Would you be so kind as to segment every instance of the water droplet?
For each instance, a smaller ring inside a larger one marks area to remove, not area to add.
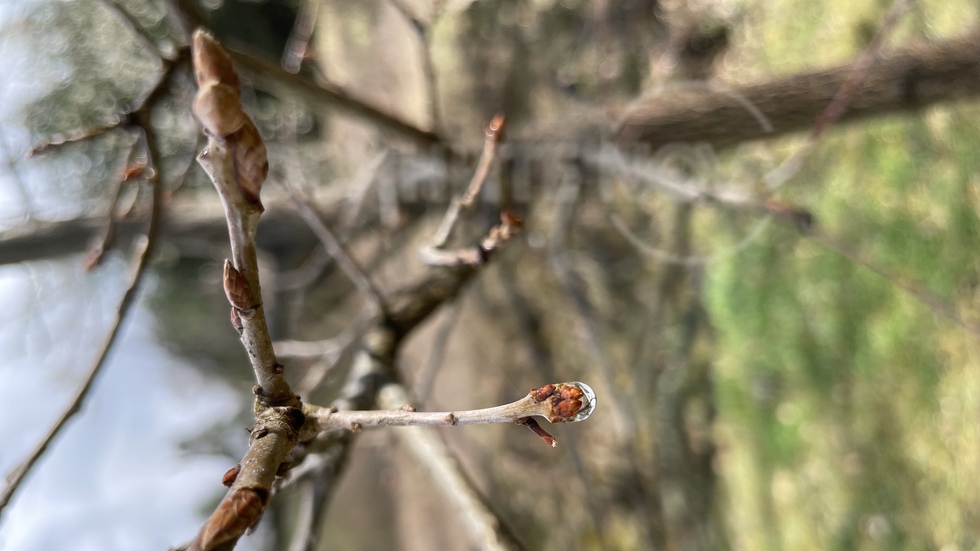
[[[595,409],[597,402],[596,394],[590,386],[582,382],[572,382],[568,384],[578,387],[583,393],[581,409],[574,415],[567,420],[567,422],[577,422],[585,420],[592,414]]]

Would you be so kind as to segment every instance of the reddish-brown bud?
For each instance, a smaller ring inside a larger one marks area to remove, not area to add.
[[[523,228],[524,222],[523,218],[515,212],[510,210],[503,210],[500,214],[500,219],[502,224],[513,232],[515,232]]]
[[[267,505],[269,494],[268,490],[261,488],[239,488],[225,496],[221,503],[204,525],[196,538],[191,544],[189,549],[202,551],[218,549],[221,545],[235,542],[258,520]]]
[[[251,294],[248,287],[248,283],[242,274],[226,259],[224,264],[223,281],[224,290],[229,301],[233,307],[241,311],[253,309],[256,305],[253,303]]]
[[[595,406],[596,401],[594,392],[589,386],[579,382],[559,383],[546,385],[538,389],[533,389],[530,394],[535,401],[545,404],[548,420],[553,423],[572,422],[580,421],[590,416]]]
[[[235,133],[227,137],[232,158],[235,180],[242,195],[247,201],[262,208],[260,197],[261,187],[268,174],[269,168],[266,148],[261,136],[254,124],[246,118],[245,124]]]
[[[237,464],[231,468],[223,474],[222,480],[222,484],[227,487],[231,487],[238,475],[241,469],[241,464]]]
[[[557,390],[553,384],[549,384],[540,388],[530,390],[531,394],[535,401],[541,402],[550,397]]]
[[[527,427],[546,443],[552,447],[556,447],[557,443],[556,439],[541,427],[534,418],[528,417],[520,418],[515,421],[516,423]]]

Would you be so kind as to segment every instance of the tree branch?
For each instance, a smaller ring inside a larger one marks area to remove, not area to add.
[[[728,93],[700,94],[678,94],[643,100],[629,107],[623,117],[619,139],[642,141],[655,149],[673,142],[706,143],[720,148],[751,140],[770,139],[788,133],[812,128],[818,116],[848,81],[858,63],[799,74],[782,79],[738,88]],[[838,119],[843,122],[903,111],[918,110],[937,103],[980,94],[980,29],[963,36],[933,43],[921,43],[883,54],[859,85],[854,87],[847,109]],[[771,130],[760,125],[757,114],[772,122]],[[751,104],[757,111],[746,109]]]
[[[226,294],[232,306],[231,322],[240,333],[258,383],[254,388],[256,424],[251,433],[249,449],[238,468],[225,475],[229,491],[195,537],[184,549],[191,551],[227,551],[233,548],[245,531],[256,523],[269,503],[272,484],[285,465],[305,421],[300,402],[283,377],[284,368],[276,359],[263,310],[256,252],[256,229],[263,207],[259,195],[268,170],[265,146],[252,121],[242,110],[237,74],[227,53],[205,32],[200,29],[194,33],[192,52],[199,89],[194,104],[195,115],[204,126],[208,137],[208,147],[199,155],[199,162],[211,178],[224,206],[232,252],[232,261],[226,260],[223,281]]]
[[[304,427],[304,431],[308,429],[322,431],[340,428],[355,430],[362,427],[399,426],[443,426],[516,423],[527,417],[540,416],[553,423],[577,422],[588,418],[595,409],[595,394],[587,384],[576,382],[551,384],[531,391],[523,399],[507,404],[483,409],[448,412],[418,412],[411,407],[394,410],[372,411],[339,411],[335,408],[326,408],[309,404],[304,407],[304,413],[313,423]],[[398,407],[405,406],[409,403],[406,394]]]
[[[143,280],[147,265],[157,243],[160,216],[161,178],[161,158],[150,123],[150,111],[168,77],[169,71],[136,114],[136,120],[142,129],[148,156],[153,169],[146,177],[152,189],[144,239],[135,243],[135,257],[128,285],[118,305],[115,319],[96,359],[74,396],[57,421],[28,457],[10,472],[6,478],[7,483],[0,495],[0,513],[4,509],[29,472],[74,415],[79,413],[97,377],[106,363],[110,352],[120,333],[124,322],[134,303]]]

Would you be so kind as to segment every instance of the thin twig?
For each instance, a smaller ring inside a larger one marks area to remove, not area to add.
[[[889,274],[884,269],[865,259],[851,247],[823,232],[811,232],[805,235],[821,245],[828,250],[859,265],[884,280],[923,305],[934,313],[952,322],[966,331],[974,337],[980,337],[980,326],[968,323],[953,305],[920,285],[903,279],[893,274]]]
[[[566,180],[574,178],[574,182],[565,181],[561,184],[556,198],[555,215],[552,224],[553,229],[550,236],[549,258],[553,273],[555,274],[576,312],[575,320],[579,330],[583,337],[586,350],[599,373],[601,382],[605,387],[605,394],[620,398],[611,400],[612,418],[616,437],[621,446],[626,444],[636,429],[628,409],[622,402],[626,394],[621,389],[617,391],[613,369],[599,337],[589,300],[565,258],[564,248],[567,231],[572,225],[572,215],[578,199],[580,173],[574,172],[565,176]]]
[[[194,104],[194,114],[204,126],[209,138],[207,148],[198,156],[199,162],[211,179],[224,206],[233,261],[226,260],[223,281],[226,296],[231,304],[231,322],[240,334],[258,384],[253,389],[255,396],[255,425],[251,433],[248,450],[234,475],[227,482],[229,490],[193,540],[182,548],[191,551],[230,551],[244,533],[257,522],[270,501],[272,486],[294,448],[305,419],[300,408],[301,403],[283,377],[284,367],[278,363],[269,334],[263,309],[255,240],[258,221],[263,209],[259,193],[268,171],[265,145],[254,124],[242,109],[238,76],[227,53],[209,34],[199,29],[193,36],[194,69],[199,88]]]
[[[161,181],[160,174],[160,156],[149,123],[148,110],[140,113],[140,118],[148,153],[154,171],[147,178],[152,190],[145,239],[135,242],[134,249],[135,259],[128,284],[118,306],[113,324],[102,346],[98,357],[89,370],[74,396],[57,421],[28,457],[10,472],[6,478],[7,483],[0,495],[0,513],[4,509],[38,459],[42,456],[70,419],[80,412],[93,384],[103,367],[137,296],[148,263],[157,241],[160,212]]]
[[[869,43],[852,67],[845,81],[825,109],[818,115],[804,145],[801,147],[766,176],[765,180],[771,192],[775,190],[798,173],[806,159],[815,148],[825,131],[835,123],[845,112],[855,96],[873,64],[878,57],[886,39],[901,17],[908,9],[909,0],[894,0],[885,18]]]
[[[477,168],[465,192],[451,202],[437,231],[430,242],[428,248],[439,249],[445,246],[457,221],[461,209],[471,207],[476,197],[480,192],[488,176],[490,167],[495,157],[497,144],[501,141],[504,122],[503,114],[498,114],[491,121],[485,129],[485,136],[484,145]]]
[[[553,383],[533,390],[522,399],[511,403],[488,408],[450,412],[417,412],[413,408],[379,411],[338,411],[334,408],[326,408],[310,405],[304,406],[304,412],[320,431],[339,428],[355,430],[362,427],[397,426],[442,426],[517,423],[525,418],[535,416],[544,417],[553,423],[576,422],[589,418],[595,407],[595,394],[588,385],[579,382]],[[400,406],[408,403],[403,401]]]
[[[371,280],[344,248],[338,239],[322,220],[311,204],[309,199],[296,188],[287,184],[286,186],[297,211],[321,242],[328,253],[337,263],[341,269],[365,297],[376,311],[383,312],[385,308],[385,303],[382,295]]]
[[[522,547],[504,527],[497,516],[490,510],[473,485],[463,473],[458,463],[452,456],[446,446],[433,430],[420,427],[410,427],[397,431],[401,444],[413,454],[421,465],[427,469],[442,492],[452,504],[475,546],[483,551],[511,551]],[[383,388],[379,395],[379,402],[384,406],[396,408],[409,402],[409,393],[402,385],[392,384]]]
[[[122,172],[114,183],[115,187],[109,204],[104,226],[100,236],[86,255],[84,262],[85,270],[91,270],[100,264],[104,259],[105,255],[112,246],[115,238],[116,211],[125,186],[125,182],[131,179],[142,175],[144,171],[146,160],[134,167],[129,164],[137,140],[133,140],[126,151],[126,156]]]
[[[285,47],[282,60],[282,67],[287,71],[294,74],[299,72],[301,65],[307,54],[316,23],[317,16],[320,0],[302,0],[291,32]]]
[[[443,362],[450,334],[455,327],[461,307],[458,302],[453,302],[440,325],[432,342],[429,346],[430,351],[429,358],[418,377],[418,382],[415,386],[418,399],[420,404],[426,404],[437,374]]]

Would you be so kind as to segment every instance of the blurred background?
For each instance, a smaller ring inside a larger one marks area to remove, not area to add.
[[[149,104],[161,175],[164,224],[140,297],[82,412],[56,440],[0,517],[0,550],[165,549],[189,540],[223,494],[220,478],[247,450],[252,374],[228,317],[220,280],[228,239],[216,192],[193,159],[205,142],[189,108],[195,89],[185,56],[189,29],[202,23],[239,56],[245,105],[267,141],[271,168],[259,238],[265,305],[292,384],[312,403],[329,404],[343,382],[369,312],[366,302],[290,206],[282,182],[302,187],[384,294],[429,271],[416,256],[475,169],[487,123],[496,112],[507,116],[507,132],[480,200],[463,218],[454,245],[476,243],[506,207],[526,217],[525,232],[481,271],[460,296],[431,315],[399,349],[398,370],[422,410],[474,409],[511,401],[548,382],[582,380],[597,390],[599,408],[584,424],[548,427],[560,443],[552,450],[519,426],[478,426],[436,429],[503,526],[527,549],[980,549],[980,436],[978,198],[980,78],[968,73],[909,92],[909,101],[862,95],[867,117],[832,125],[816,139],[809,128],[843,81],[795,76],[852,63],[868,52],[900,57],[904,48],[932,49],[976,30],[980,5],[967,1],[635,0],[438,1],[392,0],[5,0],[0,7],[0,297],[6,315],[0,317],[0,471],[9,472],[41,438],[95,361],[126,285],[133,247],[147,214],[146,145],[129,114]],[[319,549],[477,549],[422,462],[402,449],[392,428],[362,431],[318,521]],[[284,489],[241,549],[293,549],[299,493]],[[735,114],[705,115],[718,98],[736,98]],[[884,61],[858,73],[882,80]],[[802,117],[770,117],[770,103]]]

